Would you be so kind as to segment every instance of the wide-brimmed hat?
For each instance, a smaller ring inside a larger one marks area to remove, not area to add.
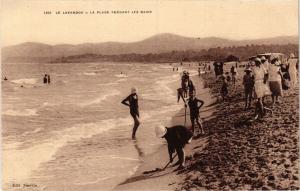
[[[255,58],[254,61],[257,62],[261,63],[261,59],[257,58]]]
[[[262,56],[260,59],[262,60],[260,61],[263,61],[268,60],[264,57],[266,56]]]
[[[247,68],[243,71],[245,72],[249,71],[247,72],[251,72],[253,71],[249,68]]]

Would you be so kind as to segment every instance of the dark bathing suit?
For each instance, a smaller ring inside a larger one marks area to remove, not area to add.
[[[189,102],[188,103],[190,110],[190,117],[192,122],[199,117],[199,111],[200,107],[199,109],[198,104],[199,101],[202,105],[203,103],[204,102],[196,98],[192,100],[187,101]]]
[[[130,113],[134,120],[134,125],[132,135],[133,140],[135,137],[136,131],[140,123],[138,119],[139,115],[138,98],[137,94],[136,93],[132,93],[134,94],[131,94],[121,102],[123,104],[129,106],[130,110]],[[129,104],[127,102],[128,100]]]

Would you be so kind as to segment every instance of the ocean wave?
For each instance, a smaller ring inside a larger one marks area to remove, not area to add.
[[[104,83],[96,84],[98,86],[107,86],[116,85],[119,83],[117,82],[112,82],[108,83]]]
[[[24,149],[14,148],[16,149],[4,149],[2,153],[2,160],[5,167],[3,174],[3,182],[6,183],[12,181],[21,181],[29,177],[34,170],[38,169],[41,163],[49,161],[54,156],[58,149],[65,145],[69,142],[75,142],[85,138],[90,138],[95,135],[100,134],[104,132],[117,127],[131,124],[131,117],[123,118],[109,119],[94,123],[88,123],[78,124],[66,129],[53,132],[53,136],[49,137],[49,139],[44,141],[31,147]],[[13,148],[8,145],[7,144],[5,148]],[[20,143],[15,143],[13,144],[17,145]],[[34,158],[36,160],[31,160]]]
[[[111,176],[109,177],[99,178],[93,181],[83,182],[76,182],[72,184],[83,186],[85,185],[94,184],[92,185],[99,183],[99,182],[107,180],[115,177],[116,176]]]
[[[85,72],[82,74],[89,76],[95,76],[97,74],[94,72]]]
[[[8,110],[7,110],[3,112],[2,111],[2,115],[17,116],[34,116],[38,115],[37,113],[37,109],[30,109],[18,110],[14,110],[10,109]]]
[[[129,77],[127,75],[123,74],[118,74],[113,76],[120,78],[124,78]]]
[[[34,134],[39,132],[43,129],[41,128],[37,128],[32,131],[27,131],[22,134],[24,136],[28,135],[29,134]]]
[[[100,104],[101,102],[105,100],[109,97],[119,95],[120,93],[119,91],[115,90],[111,90],[110,92],[97,98],[93,100],[92,100],[82,103],[78,104],[82,107],[96,104]]]
[[[55,76],[60,77],[65,77],[69,75],[65,74],[54,74]]]
[[[62,80],[58,80],[58,82],[57,80],[55,84],[60,86],[65,85],[66,85],[66,81]]]
[[[139,165],[135,166],[132,170],[128,171],[128,172],[130,176],[134,175],[140,166],[141,165]]]
[[[53,106],[57,105],[52,103],[46,102],[42,102],[44,103],[40,106],[43,107],[45,107]]]
[[[37,83],[37,79],[33,78],[25,78],[23,79],[19,79],[10,81],[13,83],[20,84],[28,84],[32,85]]]

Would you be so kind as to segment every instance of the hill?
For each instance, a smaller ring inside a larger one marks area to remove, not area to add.
[[[12,46],[4,47],[2,49],[2,61],[25,60],[40,60],[44,58],[55,58],[89,54],[102,55],[111,55],[134,54],[157,54],[175,51],[199,51],[206,49],[220,47],[227,47],[253,45],[270,45],[298,44],[298,36],[284,36],[264,39],[246,40],[238,41],[214,37],[200,38],[186,37],[168,33],[163,33],[151,37],[141,41],[128,43],[114,42],[92,43],[87,43],[75,45],[67,44],[51,45],[33,42],[28,42]]]

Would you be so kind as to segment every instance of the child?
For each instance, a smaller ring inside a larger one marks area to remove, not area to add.
[[[222,78],[222,80],[221,95],[223,99],[224,101],[225,99],[225,98],[228,94],[228,82],[225,75],[222,75],[221,80]]]
[[[226,74],[226,79],[228,83],[231,81],[231,76],[230,78],[229,72],[224,73]]]
[[[185,157],[184,146],[189,143],[191,142],[193,134],[185,127],[179,125],[167,128],[162,125],[159,125],[155,128],[156,136],[160,138],[165,138],[168,144],[168,150],[170,162],[171,164],[173,161],[172,154],[176,151],[179,159],[173,166],[179,165],[178,169],[181,169],[185,167]]]
[[[254,84],[254,78],[251,74],[251,69],[247,68],[245,71],[246,74],[243,77],[243,82],[245,94],[245,110],[250,108],[251,107],[252,95]]]
[[[232,77],[232,81],[233,85],[235,85],[237,72],[236,68],[233,66],[232,65],[230,72],[231,70]]]
[[[195,95],[196,95],[195,91],[191,91],[189,95],[190,97],[188,103],[190,110],[190,116],[192,127],[192,131],[195,137],[195,122],[196,122],[201,131],[201,134],[204,134],[204,131],[202,125],[199,121],[200,116],[199,115],[200,111],[199,113],[200,108],[204,105],[204,101],[201,100],[196,98]]]

